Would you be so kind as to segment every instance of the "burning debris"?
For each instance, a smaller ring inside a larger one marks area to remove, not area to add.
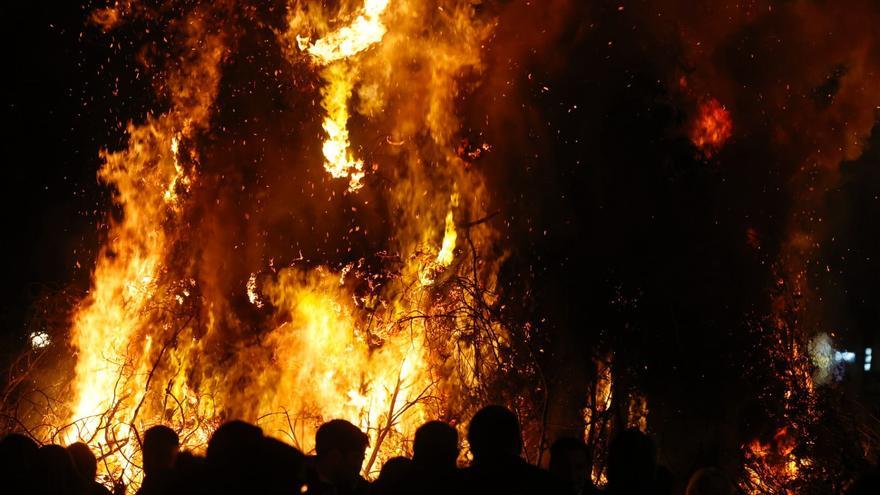
[[[748,446],[745,456],[747,461],[746,470],[748,478],[744,484],[747,492],[756,494],[769,493],[795,493],[790,487],[791,482],[797,481],[802,464],[809,462],[797,457],[794,453],[798,443],[796,436],[786,427],[781,427],[766,444],[759,439],[753,440]]]
[[[700,104],[698,113],[691,132],[691,139],[694,145],[707,159],[719,151],[731,136],[733,128],[731,117],[727,109],[723,107],[719,101],[713,98],[707,100]]]

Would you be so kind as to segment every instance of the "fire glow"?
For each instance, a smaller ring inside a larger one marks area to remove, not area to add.
[[[798,440],[789,427],[782,427],[776,431],[772,438],[766,442],[756,439],[749,444],[745,455],[747,463],[745,468],[748,476],[748,483],[746,489],[749,493],[759,494],[766,493],[795,493],[787,486],[793,481],[797,479],[802,466],[808,465],[808,461],[798,458],[795,453]]]
[[[732,135],[733,126],[730,114],[724,106],[716,99],[712,98],[705,101],[701,104],[691,133],[691,141],[703,155],[708,158],[716,154]]]
[[[856,380],[872,379],[872,341],[850,338],[858,326],[844,318],[862,251],[848,251],[852,228],[864,190],[840,188],[844,174],[868,177],[861,153],[877,137],[876,5],[797,1],[761,8],[733,3],[723,16],[695,13],[690,3],[634,4],[608,9],[573,0],[524,1],[450,0],[319,0],[144,2],[133,0],[75,14],[83,67],[99,66],[98,77],[85,73],[81,103],[107,124],[106,138],[96,140],[90,125],[75,133],[76,164],[101,183],[75,191],[89,207],[75,214],[97,225],[94,244],[70,254],[85,266],[54,299],[41,298],[20,342],[28,351],[3,411],[8,431],[24,431],[40,443],[86,442],[98,456],[102,483],[139,487],[141,434],[159,423],[179,432],[183,448],[200,455],[218,424],[240,418],[309,454],[317,426],[332,418],[348,419],[370,436],[362,474],[372,479],[388,458],[411,454],[414,429],[427,420],[442,419],[463,433],[474,411],[489,403],[505,404],[521,418],[525,460],[546,466],[548,446],[565,435],[588,445],[591,479],[600,488],[610,481],[605,463],[611,439],[624,428],[658,434],[664,460],[678,477],[693,467],[686,445],[709,444],[743,493],[807,493],[804,487],[846,487],[860,466],[845,464],[876,443],[837,423],[824,427],[841,405],[824,401]],[[702,393],[717,398],[720,407],[700,408],[699,417],[679,413]],[[679,436],[677,427],[704,416],[705,433]],[[722,363],[725,368],[693,380],[690,371]],[[694,385],[685,398],[666,384]]]
[[[355,56],[381,41],[387,30],[379,18],[388,6],[389,0],[366,0],[362,13],[351,24],[331,33],[309,45],[306,50],[316,63],[327,66],[322,73],[327,85],[323,91],[323,100],[322,105],[327,113],[323,123],[323,128],[327,135],[323,145],[323,152],[326,160],[325,168],[330,175],[337,178],[349,176],[349,190],[353,192],[362,187],[362,180],[364,176],[363,161],[354,159],[350,150],[349,133],[347,126],[349,101],[356,79],[357,67],[347,60]],[[302,38],[296,34],[297,45],[302,48]],[[298,23],[292,22],[292,27]]]
[[[374,473],[388,457],[406,453],[415,428],[428,419],[443,418],[454,422],[469,416],[482,387],[492,381],[508,346],[505,326],[486,316],[494,341],[477,335],[469,312],[492,307],[497,268],[504,257],[487,258],[495,235],[488,222],[473,220],[487,217],[485,191],[479,172],[465,167],[455,150],[458,124],[453,103],[461,71],[480,71],[480,44],[490,32],[468,1],[455,3],[439,18],[416,0],[368,0],[358,9],[326,12],[320,4],[290,3],[287,29],[278,39],[291,65],[313,68],[320,73],[324,167],[331,178],[348,177],[348,195],[365,190],[384,196],[394,229],[377,265],[370,254],[344,266],[331,266],[329,260],[304,261],[301,254],[292,252],[283,266],[273,259],[248,269],[231,289],[219,285],[216,266],[204,271],[201,247],[188,233],[205,205],[199,201],[219,179],[200,148],[200,137],[212,134],[223,65],[233,53],[239,28],[230,19],[231,2],[207,2],[187,12],[168,29],[184,49],[182,59],[174,61],[161,91],[171,99],[167,112],[128,126],[128,148],[105,152],[99,178],[113,188],[122,217],[114,222],[93,273],[91,291],[75,310],[71,331],[77,361],[66,415],[51,419],[45,437],[87,442],[101,457],[105,476],[136,486],[140,477],[138,435],[153,424],[170,424],[179,432],[185,447],[200,451],[219,421],[242,417],[308,453],[318,424],[332,418],[346,418],[371,435],[364,473]],[[390,151],[378,166],[393,169],[394,183],[370,188],[363,160],[354,156],[348,119],[353,111],[387,134]],[[433,17],[439,29],[459,33],[441,41],[425,30],[421,19]],[[126,13],[111,10],[94,17],[120,21]],[[236,298],[246,300],[253,309],[242,310]],[[466,248],[459,241],[463,234],[470,240]],[[356,94],[360,104],[353,110],[352,96]],[[413,59],[423,68],[412,73]],[[424,171],[424,162],[437,164]]]

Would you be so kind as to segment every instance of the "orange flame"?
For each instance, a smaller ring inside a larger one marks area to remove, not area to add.
[[[755,439],[749,444],[745,454],[746,460],[745,466],[748,482],[744,488],[748,493],[757,495],[765,493],[794,493],[788,485],[793,481],[797,480],[802,467],[810,463],[805,459],[801,459],[794,453],[797,446],[797,438],[790,427],[783,427],[778,429],[771,440],[765,443],[759,439]]]
[[[381,284],[373,274],[358,274],[353,263],[340,270],[324,266],[296,265],[298,258],[285,268],[248,266],[237,290],[222,286],[211,272],[224,270],[217,260],[205,257],[189,236],[192,213],[207,207],[198,193],[210,187],[210,167],[202,167],[198,136],[210,133],[224,58],[233,56],[237,29],[230,1],[200,4],[172,25],[183,33],[182,58],[173,60],[163,92],[171,96],[168,112],[129,126],[128,148],[105,154],[100,179],[112,186],[123,217],[113,225],[94,269],[90,294],[79,304],[71,325],[71,340],[77,359],[67,414],[55,422],[66,441],[84,440],[102,455],[105,473],[137,486],[139,478],[139,434],[152,425],[164,422],[178,430],[185,448],[201,449],[219,422],[236,417],[258,423],[264,430],[309,452],[317,425],[330,418],[346,418],[364,429],[372,440],[364,472],[374,472],[385,458],[406,453],[415,428],[428,418],[465,416],[479,387],[499,370],[498,357],[508,343],[506,328],[486,318],[494,340],[480,338],[467,311],[493,304],[498,265],[504,260],[492,247],[498,236],[486,221],[468,225],[468,219],[485,218],[486,192],[481,174],[464,166],[455,150],[457,77],[464,69],[479,73],[481,47],[492,25],[477,19],[472,3],[450,1],[442,13],[416,0],[367,0],[340,28],[331,30],[319,3],[291,2],[288,31],[280,36],[292,59],[304,51],[320,69],[326,84],[322,92],[325,168],[332,177],[348,177],[351,192],[365,186],[363,162],[353,158],[347,120],[353,111],[361,114],[393,141],[386,164],[392,185],[374,192],[386,195],[392,232],[387,245],[399,261]],[[259,322],[247,320],[231,301],[235,290],[264,316]],[[470,253],[457,251],[458,235],[467,228]],[[471,276],[469,290],[457,290],[454,281]],[[301,34],[315,31],[327,33],[312,44]],[[481,259],[480,264],[455,263],[462,255]],[[424,28],[429,18],[439,32],[456,34],[439,36]],[[359,108],[349,108],[352,94],[358,94]]]
[[[381,41],[387,30],[381,22],[380,17],[387,7],[390,0],[365,0],[362,12],[350,24],[330,33],[308,46],[307,51],[318,64],[329,66],[322,72],[327,85],[323,92],[323,106],[327,114],[323,123],[323,128],[327,135],[323,147],[323,153],[325,157],[325,168],[334,178],[349,177],[349,190],[353,192],[361,188],[364,175],[362,160],[354,159],[350,150],[349,133],[347,126],[349,115],[347,106],[354,85],[357,81],[357,66],[346,61]],[[295,34],[298,46],[303,47],[304,38]],[[291,28],[297,24],[292,21]]]

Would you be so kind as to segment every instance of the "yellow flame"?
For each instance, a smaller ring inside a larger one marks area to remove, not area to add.
[[[318,63],[325,65],[340,60],[349,58],[363,51],[382,40],[387,30],[380,20],[380,17],[389,4],[389,0],[365,0],[362,12],[352,23],[339,29],[316,41],[308,49],[308,53],[314,57]]]
[[[260,426],[284,434],[289,431],[287,418],[344,418],[359,426],[372,437],[371,450],[381,446],[384,453],[369,451],[365,471],[376,470],[391,452],[401,452],[403,443],[427,417],[427,413],[418,402],[424,392],[431,388],[423,325],[416,325],[404,332],[381,326],[374,329],[362,328],[347,292],[338,286],[338,276],[324,268],[306,273],[292,268],[281,271],[276,279],[267,283],[264,292],[274,306],[286,313],[288,320],[270,333],[265,340],[266,347],[272,349],[276,366],[266,369],[261,378],[276,389],[259,408],[270,411],[286,410],[286,415],[267,418]],[[308,452],[314,447],[313,438],[318,422],[300,422],[293,443]],[[376,350],[370,346],[368,332],[382,332],[384,344]]]
[[[246,284],[246,290],[249,302],[254,305],[258,308],[262,308],[263,304],[257,292],[257,278],[255,273],[251,273],[251,274]]]
[[[364,176],[363,161],[354,159],[350,150],[349,133],[347,127],[349,115],[347,106],[352,89],[353,82],[350,76],[350,68],[343,64],[334,64],[324,69],[323,76],[327,82],[327,86],[323,89],[323,100],[322,104],[327,114],[323,122],[323,128],[327,136],[322,149],[325,160],[324,169],[332,176],[336,178],[349,177],[349,190],[353,192],[362,186],[361,181]]]
[[[797,438],[792,427],[783,427],[778,429],[771,441],[764,442],[759,439],[752,440],[745,449],[745,470],[748,477],[748,483],[742,487],[748,494],[781,493],[788,495],[794,493],[789,484],[798,478],[801,467],[810,465],[809,459],[798,457],[795,453]]]
[[[436,277],[442,270],[450,265],[454,259],[457,239],[457,232],[454,218],[453,209],[458,206],[459,196],[457,191],[450,196],[450,206],[445,218],[444,225],[445,225],[444,236],[439,250],[435,258],[426,262],[419,272],[419,280],[422,286],[428,286],[434,284]]]
[[[192,218],[219,203],[196,203],[211,195],[211,182],[194,179],[215,164],[199,167],[198,135],[209,134],[222,61],[233,41],[235,25],[213,26],[215,18],[233,23],[223,1],[206,3],[180,19],[183,59],[170,62],[164,89],[170,100],[167,112],[128,126],[128,148],[105,154],[100,178],[116,190],[115,200],[123,215],[113,225],[94,269],[90,292],[75,311],[70,334],[77,361],[66,411],[55,422],[66,440],[86,440],[103,458],[100,468],[136,487],[139,478],[138,435],[156,423],[169,424],[180,433],[183,446],[199,451],[220,421],[234,416],[259,424],[269,434],[285,439],[308,452],[317,426],[331,418],[347,418],[368,432],[372,444],[364,470],[375,472],[386,458],[407,453],[414,429],[429,418],[469,416],[482,381],[498,373],[497,356],[509,342],[505,327],[490,321],[492,341],[477,339],[473,321],[462,308],[494,304],[497,270],[504,257],[492,247],[498,236],[486,222],[468,228],[468,239],[481,263],[467,272],[486,293],[445,295],[427,287],[441,271],[464,276],[455,262],[459,224],[485,216],[486,190],[481,174],[464,167],[452,144],[459,126],[453,106],[457,80],[466,69],[479,70],[480,46],[489,32],[469,2],[452,2],[442,15],[423,2],[368,0],[350,24],[307,46],[327,83],[322,92],[325,165],[333,176],[348,177],[350,190],[359,188],[364,175],[363,162],[353,157],[348,129],[349,101],[357,91],[360,112],[393,138],[394,167],[388,167],[389,185],[383,192],[392,216],[387,247],[403,261],[386,269],[392,276],[380,285],[360,266],[335,272],[327,268],[286,267],[239,265],[241,276],[223,286],[215,277],[240,258],[206,250],[191,240]],[[260,318],[243,322],[249,312],[236,309],[233,296],[261,307]],[[455,35],[441,38],[425,29],[423,21],[430,16],[441,32]],[[426,68],[401,81],[396,74],[414,65]],[[327,33],[325,21],[314,21],[313,28]],[[422,278],[426,266],[431,267],[429,283]],[[352,289],[360,282],[370,290]],[[384,26],[379,18],[396,20]],[[381,111],[398,104],[394,112]],[[183,194],[191,188],[201,194]]]
[[[350,151],[349,132],[347,127],[349,116],[348,103],[354,84],[356,70],[345,61],[381,41],[387,30],[380,20],[380,16],[388,6],[389,0],[366,0],[361,13],[351,23],[315,41],[307,50],[316,63],[327,66],[322,74],[327,84],[323,91],[322,105],[326,112],[322,127],[327,135],[322,148],[325,159],[324,167],[331,176],[336,178],[349,177],[349,191],[354,192],[361,188],[364,175],[363,161],[355,159]],[[297,44],[301,46],[304,38],[296,34]]]
[[[169,182],[164,193],[164,200],[173,208],[179,208],[179,199],[177,190],[181,185],[188,190],[192,182],[191,178],[187,176],[180,162],[179,153],[180,140],[184,133],[178,132],[172,136],[170,146],[171,155],[174,169],[174,173]],[[186,122],[184,132],[186,132],[190,123]]]
[[[453,208],[458,207],[458,193],[453,193],[450,200],[451,205],[445,219],[445,232],[441,247],[436,259],[436,262],[444,267],[449,266],[453,260],[457,237],[456,227],[453,216]]]
[[[178,159],[180,141],[190,138],[190,133],[206,125],[219,77],[218,65],[223,54],[223,45],[221,36],[204,34],[204,21],[195,15],[187,25],[189,41],[200,46],[191,65],[167,83],[173,94],[171,111],[157,118],[149,117],[143,125],[128,125],[129,147],[121,151],[102,154],[105,162],[99,173],[100,178],[116,188],[115,200],[123,209],[123,218],[112,226],[110,238],[98,258],[89,295],[80,305],[73,318],[71,336],[77,355],[67,428],[59,433],[68,442],[83,440],[104,457],[101,467],[131,482],[139,474],[135,430],[158,420],[154,412],[146,413],[144,403],[157,351],[150,328],[150,315],[155,310],[152,305],[162,279],[162,266],[171,241],[161,226],[175,219],[178,209],[177,184],[187,180]],[[190,90],[189,85],[198,85],[198,91]]]

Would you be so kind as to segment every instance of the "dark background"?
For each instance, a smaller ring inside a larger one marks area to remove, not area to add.
[[[746,421],[752,410],[766,408],[773,370],[761,368],[768,341],[764,325],[779,274],[778,257],[803,192],[793,179],[808,151],[779,150],[774,125],[760,120],[754,103],[744,103],[762,84],[761,68],[743,65],[754,53],[772,55],[774,45],[747,26],[722,42],[712,63],[726,78],[722,90],[734,121],[734,138],[709,160],[693,149],[686,132],[701,94],[683,93],[674,83],[692,69],[685,58],[684,37],[656,28],[643,2],[621,12],[618,3],[597,2],[589,7],[569,7],[565,21],[548,15],[531,21],[554,26],[548,34],[526,28],[523,17],[533,12],[496,2],[506,21],[487,50],[487,76],[471,100],[496,104],[469,105],[463,120],[476,126],[488,112],[500,123],[483,132],[494,148],[482,165],[491,183],[506,184],[494,192],[514,255],[504,268],[507,284],[528,286],[539,314],[547,315],[546,328],[557,363],[551,371],[559,388],[600,349],[612,349],[650,400],[650,428],[666,450],[666,461],[683,472],[700,464],[730,461],[755,427]],[[122,145],[124,122],[141,119],[151,106],[150,86],[133,61],[134,47],[112,43],[86,20],[92,6],[22,2],[2,5],[4,66],[3,260],[6,266],[0,306],[0,339],[4,361],[22,349],[44,302],[61,290],[74,299],[85,292],[110,207],[109,192],[96,181],[100,149]],[[835,347],[857,352],[857,362],[834,391],[876,412],[876,381],[860,372],[864,347],[880,348],[877,329],[880,325],[880,233],[874,220],[880,215],[880,132],[873,133],[860,158],[839,164],[840,173],[817,203],[824,220],[820,247],[806,269],[821,306],[806,333],[833,332]],[[798,104],[834,107],[834,79],[804,80],[802,86],[830,97],[809,98]],[[496,102],[502,86],[516,102]],[[820,72],[834,74],[835,64],[830,63]]]
[[[78,291],[87,290],[90,272],[98,244],[98,225],[106,210],[108,195],[97,185],[96,172],[100,164],[98,153],[115,127],[113,114],[120,110],[118,101],[109,101],[111,76],[106,73],[109,52],[101,53],[97,46],[84,44],[80,36],[88,8],[68,2],[53,4],[28,4],[5,4],[1,10],[6,28],[3,34],[5,69],[3,97],[4,127],[3,149],[5,176],[2,195],[3,251],[6,264],[0,313],[4,356],[14,352],[25,343],[23,329],[32,311],[31,307],[44,293],[71,285]]]

